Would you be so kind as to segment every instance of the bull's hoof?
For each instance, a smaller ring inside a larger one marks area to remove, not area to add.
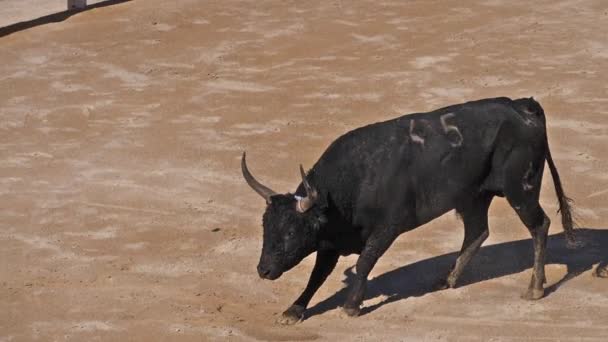
[[[525,293],[521,295],[521,298],[525,300],[538,300],[544,297],[544,289],[528,289]]]
[[[608,278],[608,266],[603,266],[605,267],[598,266],[593,273],[593,276],[601,278]]]
[[[449,287],[449,286],[448,282],[444,279],[442,279],[433,286],[433,289],[437,291],[442,290],[448,289]]]
[[[360,308],[358,307],[354,308],[348,307],[343,307],[343,312],[349,317],[355,317],[359,316],[360,312]]]
[[[305,308],[301,306],[293,305],[288,309],[277,319],[277,323],[283,325],[291,325],[295,324],[299,322],[303,319]]]
[[[455,286],[454,282],[449,282],[451,281],[444,279],[442,279],[436,283],[433,288],[437,291],[451,288],[455,288]]]

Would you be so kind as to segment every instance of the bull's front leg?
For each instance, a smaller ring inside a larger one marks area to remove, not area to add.
[[[278,323],[287,325],[294,324],[302,320],[305,311],[310,301],[315,293],[324,282],[336,266],[339,256],[337,252],[332,250],[328,251],[318,251],[314,267],[305,290],[303,292],[298,298],[282,315],[278,320]]]
[[[346,300],[343,309],[348,316],[358,316],[360,312],[360,306],[364,297],[368,276],[378,260],[390,246],[397,236],[393,231],[388,229],[386,230],[377,231],[370,236],[366,242],[362,252],[357,261],[356,268],[356,275],[354,283],[351,286]]]

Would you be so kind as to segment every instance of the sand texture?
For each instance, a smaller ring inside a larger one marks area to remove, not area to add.
[[[64,20],[11,34],[0,39],[0,341],[289,341],[606,341],[608,334],[608,280],[591,277],[591,268],[608,258],[608,7],[607,1],[384,1],[252,1],[138,0],[79,13]],[[575,199],[585,247],[574,251],[565,248],[550,175],[546,172],[540,201],[553,222],[547,260],[547,297],[534,303],[519,299],[531,275],[532,245],[528,232],[504,199],[495,199],[490,210],[490,237],[463,276],[458,289],[432,292],[432,285],[447,272],[463,240],[462,223],[451,213],[400,237],[372,271],[362,317],[344,318],[339,308],[345,296],[344,286],[351,281],[356,256],[345,257],[314,298],[304,322],[287,328],[273,323],[304,288],[314,260],[312,256],[274,282],[259,280],[256,269],[261,247],[261,216],[266,204],[243,181],[239,166],[242,150],[247,150],[250,169],[260,179],[279,191],[294,191],[299,181],[298,164],[310,167],[336,137],[356,127],[407,113],[493,96],[535,97],[545,108],[552,151],[568,196]]]

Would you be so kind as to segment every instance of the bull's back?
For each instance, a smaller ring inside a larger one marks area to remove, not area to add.
[[[491,156],[496,147],[498,134],[506,121],[517,125],[517,113],[511,99],[498,98],[470,102],[443,108],[430,112],[405,115],[395,119],[366,126],[347,133],[331,144],[314,167],[315,180],[331,197],[346,215],[358,222],[369,216],[384,216],[403,225],[420,225],[452,209],[459,196],[480,189],[491,168]]]

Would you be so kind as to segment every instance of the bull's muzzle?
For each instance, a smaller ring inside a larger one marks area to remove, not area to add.
[[[257,269],[259,276],[263,279],[274,280],[278,278],[282,275],[282,272],[275,269],[275,268],[261,264],[257,265]]]

